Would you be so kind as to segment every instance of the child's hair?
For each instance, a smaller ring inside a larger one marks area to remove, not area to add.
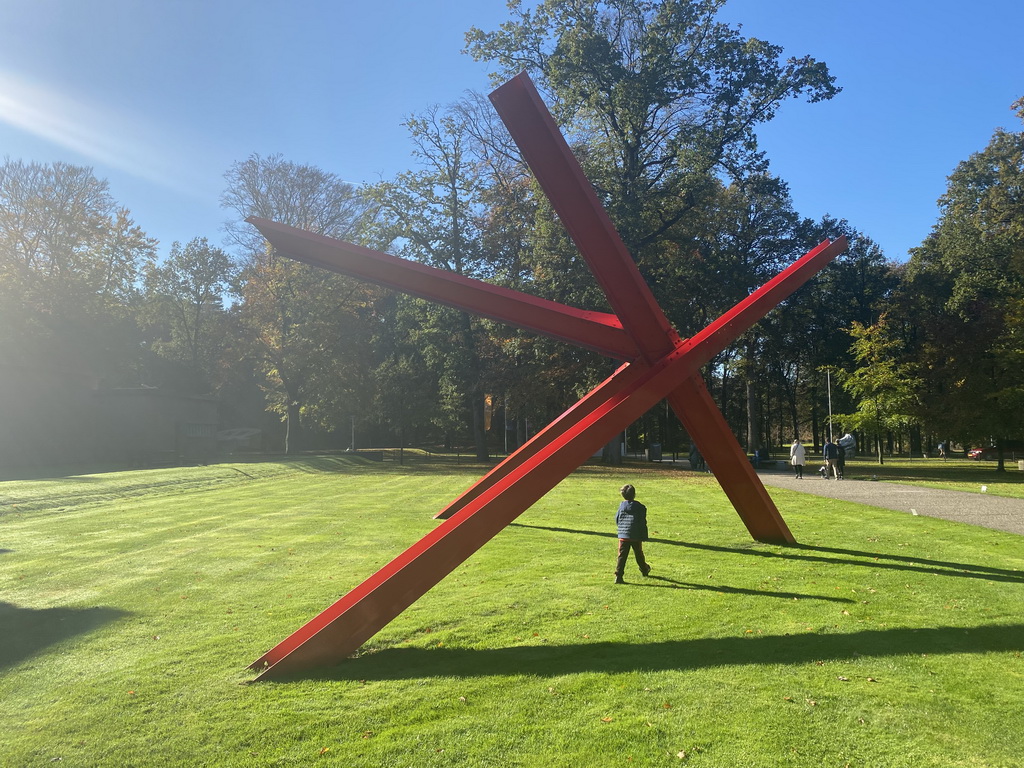
[[[625,484],[620,490],[621,495],[625,500],[630,501],[634,500],[635,496],[635,490],[634,486],[630,484]]]

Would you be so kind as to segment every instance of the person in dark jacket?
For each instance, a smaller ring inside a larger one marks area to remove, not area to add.
[[[838,480],[840,476],[837,466],[838,456],[838,446],[830,440],[832,438],[827,438],[823,447],[823,458],[826,469],[825,476],[826,479],[831,476]]]
[[[615,573],[615,584],[625,583],[623,577],[625,565],[630,551],[632,550],[641,573],[646,577],[650,574],[651,567],[646,561],[642,546],[643,541],[648,540],[647,512],[646,507],[635,499],[635,487],[627,483],[619,490],[624,500],[620,505],[616,515],[616,522],[618,537],[618,555]]]

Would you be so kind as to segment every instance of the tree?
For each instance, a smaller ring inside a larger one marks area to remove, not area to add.
[[[155,244],[112,199],[106,182],[95,177],[91,169],[64,163],[42,164],[5,160],[0,165],[0,362],[0,464],[45,464],[81,460],[97,430],[90,391],[102,385],[137,385],[144,374],[142,347],[134,315],[138,300],[137,281],[141,265],[152,256]]]
[[[400,174],[395,180],[377,185],[371,193],[379,208],[378,228],[384,240],[398,243],[397,254],[460,275],[483,279],[493,275],[493,268],[482,248],[481,165],[472,152],[466,114],[456,109],[442,110],[436,106],[406,121],[421,169]],[[453,427],[466,413],[478,460],[488,459],[484,413],[484,372],[479,346],[484,343],[479,322],[464,312],[444,307],[422,306],[423,358],[436,369],[441,394],[448,400],[446,410],[452,417],[448,426]]]
[[[797,291],[784,303],[782,312],[774,313],[766,321],[776,347],[791,372],[786,381],[784,398],[790,410],[790,426],[796,435],[809,426],[815,447],[820,445],[827,399],[824,370],[851,370],[855,366],[848,329],[856,322],[864,326],[872,326],[885,308],[891,307],[890,297],[898,282],[898,272],[894,264],[886,259],[880,247],[845,221],[826,216],[819,221],[803,220],[795,233],[795,238],[804,246],[843,235],[849,240],[848,250]],[[837,410],[852,410],[856,405],[845,400],[845,390],[833,390]]]
[[[264,157],[255,154],[231,166],[224,176],[228,184],[220,202],[239,216],[226,227],[232,240],[240,247],[247,260],[239,278],[240,320],[252,335],[251,351],[263,368],[270,408],[281,415],[286,424],[285,451],[292,454],[303,447],[303,420],[325,431],[343,426],[350,417],[365,412],[371,393],[362,388],[368,378],[362,368],[372,363],[365,347],[372,331],[376,290],[362,283],[278,256],[255,230],[242,221],[251,214],[342,240],[358,241],[370,214],[366,202],[353,186],[316,167],[288,162],[279,155]]]
[[[763,177],[768,166],[757,148],[755,127],[771,119],[785,100],[801,97],[813,102],[832,98],[839,91],[825,65],[808,57],[783,59],[780,47],[739,35],[739,31],[715,20],[724,0],[546,0],[531,10],[511,1],[512,19],[491,33],[473,27],[467,34],[467,50],[474,58],[497,64],[496,82],[525,69],[534,76],[633,257],[671,321],[684,333],[697,329],[720,310],[721,286],[735,287],[721,278],[720,268],[731,263],[725,250],[717,247],[720,206],[727,204],[729,185]],[[541,264],[560,255],[560,265],[549,274],[572,288],[583,301],[553,297],[585,307],[592,283],[588,275],[578,276],[579,262],[552,231],[533,257]],[[539,217],[538,236],[549,222]],[[722,371],[728,353],[717,362]]]
[[[589,147],[582,162],[633,255],[643,265],[649,247],[662,239],[714,190],[714,173],[735,177],[764,167],[756,147],[755,126],[771,119],[783,101],[801,96],[818,102],[839,93],[825,65],[808,57],[781,59],[781,49],[760,40],[743,38],[738,31],[714,19],[725,0],[546,0],[531,11],[515,0],[509,4],[514,18],[492,33],[473,28],[466,34],[467,50],[475,59],[497,63],[496,80],[503,80],[525,69],[541,81],[561,125],[568,127],[570,138]]]
[[[1018,439],[1024,434],[1024,359],[1021,342],[1024,337],[1024,210],[1020,195],[1024,184],[1024,132],[1010,132],[999,128],[986,148],[959,164],[949,178],[946,192],[939,201],[940,219],[923,245],[912,252],[902,295],[907,307],[906,322],[912,324],[920,350],[918,358],[924,389],[921,416],[932,428],[968,442],[987,444],[992,441],[1001,449],[1007,440]],[[1024,99],[1014,106],[1024,119]],[[1002,450],[998,470],[1003,470]]]
[[[216,369],[225,343],[223,301],[237,272],[231,258],[223,250],[211,246],[206,238],[195,238],[183,246],[178,242],[173,243],[168,257],[161,262],[153,261],[145,268],[144,284],[151,322],[161,327],[163,333],[152,345],[156,353],[185,364],[198,376],[197,386],[200,391],[208,391],[216,377]]]
[[[841,382],[844,388],[853,395],[858,409],[852,414],[841,415],[837,418],[855,429],[861,429],[875,437],[878,464],[884,463],[883,446],[886,431],[903,429],[912,421],[917,410],[921,382],[913,373],[915,366],[901,362],[902,341],[892,333],[884,314],[875,325],[867,326],[855,321],[848,332],[854,340],[852,349],[857,368],[850,372],[841,374]]]
[[[132,312],[138,297],[137,282],[142,264],[153,256],[155,243],[134,224],[128,211],[116,205],[105,181],[96,178],[91,169],[64,163],[43,164],[6,160],[0,166],[0,344],[8,363],[52,366],[94,379],[112,382],[138,375]]]

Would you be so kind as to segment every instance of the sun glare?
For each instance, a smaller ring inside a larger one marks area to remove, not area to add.
[[[165,187],[184,192],[195,192],[196,180],[187,178],[187,171],[180,152],[173,150],[159,133],[138,116],[105,107],[101,109],[37,83],[32,82],[8,72],[0,71],[0,122],[74,152],[92,164],[114,168]]]

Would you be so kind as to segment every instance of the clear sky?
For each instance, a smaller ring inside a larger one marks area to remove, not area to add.
[[[292,162],[313,164],[356,184],[387,178],[414,165],[402,119],[431,105],[455,102],[466,90],[488,91],[487,67],[461,53],[464,32],[472,25],[491,31],[509,16],[502,0],[0,0],[0,156],[43,163],[61,160],[91,166],[165,254],[172,241],[204,236],[221,245],[227,212],[218,206],[227,167],[253,153],[279,153]],[[826,62],[844,90],[830,102],[812,105],[790,101],[759,134],[775,173],[789,182],[797,210],[806,217],[844,217],[900,261],[927,235],[937,216],[936,200],[957,163],[985,147],[995,128],[1022,129],[1009,104],[1024,94],[1024,57],[1021,53],[1024,6],[1022,0],[729,0],[720,19],[743,25],[744,33],[782,46],[787,56],[809,55]]]

